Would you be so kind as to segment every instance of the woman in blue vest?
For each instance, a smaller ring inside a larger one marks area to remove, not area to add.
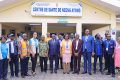
[[[7,38],[3,36],[2,35],[0,46],[0,80],[7,80],[8,66],[8,59],[10,58],[9,55],[9,47],[7,43],[6,42]]]

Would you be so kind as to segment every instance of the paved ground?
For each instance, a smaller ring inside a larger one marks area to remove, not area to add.
[[[49,70],[48,71],[47,73],[42,73],[40,72],[40,68],[38,67],[36,71],[37,71],[37,75],[33,77],[33,76],[26,77],[25,79],[21,78],[22,77],[16,78],[17,77],[12,78],[11,79],[9,75],[8,78],[10,80],[120,80],[119,74],[120,76],[120,74],[117,73],[116,78],[112,78],[111,76],[103,75],[98,72],[95,74],[94,74],[91,76],[87,74],[78,74],[80,75],[69,73],[71,74],[63,74],[62,70],[60,69],[57,74],[51,74]],[[82,73],[82,70],[81,71]],[[29,72],[30,74],[30,71]]]

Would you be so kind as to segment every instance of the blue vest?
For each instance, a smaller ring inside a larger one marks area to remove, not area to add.
[[[107,52],[109,54],[113,54],[114,52],[114,48],[116,45],[115,41],[113,40],[105,40],[104,43],[105,48],[105,52]]]
[[[14,49],[14,53],[11,53],[11,42],[9,42],[9,53],[11,54],[18,55],[18,43],[15,39],[13,43]]]

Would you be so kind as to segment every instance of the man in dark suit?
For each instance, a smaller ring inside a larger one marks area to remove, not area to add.
[[[73,46],[72,45],[73,56],[74,70],[73,74],[77,73],[78,74],[79,74],[80,68],[81,57],[82,45],[82,41],[83,40],[79,39],[79,35],[77,34],[76,33],[75,39],[74,39],[72,44]]]
[[[54,72],[57,73],[58,66],[58,62],[60,53],[60,47],[59,40],[56,40],[55,36],[56,35],[52,34],[52,41],[51,39],[48,43],[49,47],[49,51],[48,54],[49,52],[50,64],[50,69],[52,74],[53,72],[53,62],[55,59],[55,67]]]
[[[83,47],[82,46],[83,51],[82,49],[84,61],[84,70],[83,74],[86,74],[87,72],[87,68],[88,66],[88,71],[89,75],[92,75],[91,70],[91,60],[92,54],[94,50],[94,40],[93,36],[90,35],[89,33],[90,33],[89,29],[86,29],[85,32],[85,36],[82,37]]]

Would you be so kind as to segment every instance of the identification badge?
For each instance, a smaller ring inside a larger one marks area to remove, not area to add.
[[[108,51],[108,48],[106,48],[106,51]]]

